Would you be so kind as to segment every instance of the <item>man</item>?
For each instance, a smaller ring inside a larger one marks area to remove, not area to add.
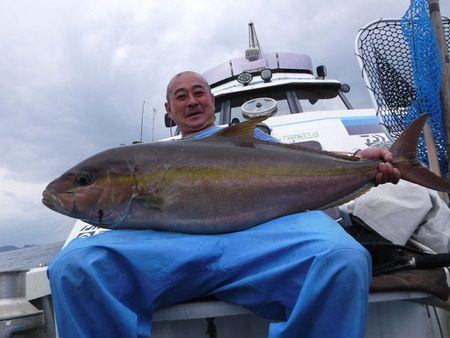
[[[369,254],[336,223],[322,212],[313,211],[278,218],[243,231],[224,234],[202,235],[174,233],[149,230],[114,230],[86,239],[78,239],[71,242],[49,266],[49,273],[60,338],[101,337],[148,337],[151,330],[152,313],[160,308],[197,297],[210,296],[245,306],[259,315],[278,321],[270,326],[270,338],[319,337],[362,337],[365,330],[368,306],[368,290],[371,277],[371,263]],[[184,72],[175,76],[168,84],[166,110],[179,126],[183,138],[205,137],[219,130],[214,125],[214,100],[207,82],[201,75],[193,72]],[[388,151],[371,149],[360,152],[360,156],[384,159],[376,179],[378,183],[399,181],[399,172],[389,163],[393,157]]]

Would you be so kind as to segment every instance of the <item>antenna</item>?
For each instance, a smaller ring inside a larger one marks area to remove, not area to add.
[[[250,61],[254,61],[259,59],[261,58],[262,50],[259,44],[258,38],[257,37],[255,28],[253,22],[249,22],[248,27],[249,25],[249,48],[245,50],[245,55],[246,59]]]
[[[260,47],[259,42],[257,37],[255,28],[253,22],[249,22],[249,48],[253,48],[260,49]]]
[[[155,121],[155,117],[157,112],[156,108],[153,107],[153,114],[152,129],[152,143],[154,140],[154,131]]]
[[[143,127],[143,123],[144,113],[145,99],[142,104],[141,118],[140,135],[140,143],[142,143]]]

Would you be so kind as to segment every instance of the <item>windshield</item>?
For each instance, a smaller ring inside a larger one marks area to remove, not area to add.
[[[273,115],[285,115],[303,112],[330,110],[344,110],[348,109],[338,93],[336,86],[311,86],[304,88],[288,88],[277,87],[265,88],[258,90],[236,93],[220,97],[216,99],[216,113],[220,119],[216,120],[222,124],[231,122],[236,123],[247,119],[242,113],[241,106],[247,101],[260,97],[271,98],[277,101],[277,108]]]
[[[307,99],[299,100],[300,104],[302,108],[302,111],[307,112],[313,111],[334,110],[343,109],[347,109],[343,103],[340,97],[335,97],[335,98],[316,100],[318,101],[312,101]]]

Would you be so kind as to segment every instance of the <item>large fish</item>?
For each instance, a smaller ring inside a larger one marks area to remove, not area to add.
[[[114,229],[128,228],[139,229],[151,229],[195,233],[218,233],[236,231],[247,228],[277,217],[298,212],[323,208],[347,201],[373,186],[379,161],[365,160],[309,149],[301,146],[273,143],[257,140],[252,136],[254,127],[261,122],[260,118],[226,128],[211,137],[195,140],[184,140],[124,146],[107,150],[91,157],[80,163],[49,184],[43,194],[43,203],[51,209],[97,226]],[[415,121],[393,145],[394,164],[401,172],[402,178],[436,190],[450,192],[450,183],[433,174],[416,160],[417,140],[427,117],[423,116]]]

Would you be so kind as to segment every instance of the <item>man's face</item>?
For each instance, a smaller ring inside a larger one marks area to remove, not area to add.
[[[166,110],[169,115],[177,124],[181,131],[182,138],[194,133],[197,132],[214,124],[214,110],[215,112],[214,98],[210,92],[209,86],[200,76],[194,73],[184,73],[173,80],[170,86],[168,102],[165,105]]]

